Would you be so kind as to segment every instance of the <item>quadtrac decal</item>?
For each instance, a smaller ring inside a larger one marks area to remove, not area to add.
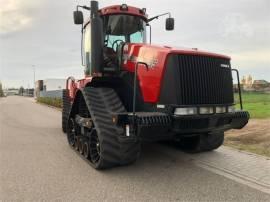
[[[123,56],[124,64],[127,64],[128,61],[133,62],[131,63],[143,62],[147,64],[149,69],[150,67],[151,69],[155,68],[155,67],[158,63],[159,62],[157,58],[153,57],[151,59],[145,58],[141,59],[133,55],[124,54]]]

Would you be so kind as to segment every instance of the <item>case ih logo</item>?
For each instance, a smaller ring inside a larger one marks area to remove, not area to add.
[[[226,68],[230,68],[230,65],[228,64],[220,64],[221,67]]]

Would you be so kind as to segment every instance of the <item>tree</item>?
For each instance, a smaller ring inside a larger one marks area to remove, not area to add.
[[[0,81],[0,97],[3,97],[4,95],[4,93],[2,87],[2,83]]]

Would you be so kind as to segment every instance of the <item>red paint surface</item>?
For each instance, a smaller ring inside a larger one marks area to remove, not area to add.
[[[147,14],[144,14],[139,11],[142,9],[131,6],[128,5],[128,10],[126,11],[121,10],[121,5],[112,5],[114,6],[110,6],[100,9],[101,16],[102,15],[108,15],[121,14],[125,14],[138,16],[144,18],[146,21],[148,17]]]
[[[144,62],[149,64],[153,61],[157,62],[153,67],[149,67],[148,71],[143,65],[140,65],[138,69],[138,75],[139,83],[143,97],[145,102],[153,103],[157,103],[159,99],[161,85],[166,66],[166,60],[169,54],[180,54],[195,55],[215,57],[222,58],[231,59],[227,56],[197,50],[193,49],[181,48],[183,49],[178,49],[170,47],[160,46],[141,44],[129,44],[128,58],[130,58],[125,65],[124,63],[123,69],[134,73],[136,62],[129,60],[133,57],[137,58],[137,62]]]

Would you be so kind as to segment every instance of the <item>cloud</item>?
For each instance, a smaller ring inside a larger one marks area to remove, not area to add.
[[[225,37],[242,38],[243,37],[251,38],[254,34],[254,31],[252,27],[249,22],[245,19],[244,15],[240,13],[230,13],[224,18],[221,24],[220,30],[222,30],[221,34],[224,38]]]
[[[27,0],[27,2],[23,0],[0,0],[0,6],[1,4],[0,11],[0,35],[4,35],[21,30],[31,25],[34,16],[30,15],[33,13],[31,11],[40,4],[41,1],[37,1],[31,0]]]

